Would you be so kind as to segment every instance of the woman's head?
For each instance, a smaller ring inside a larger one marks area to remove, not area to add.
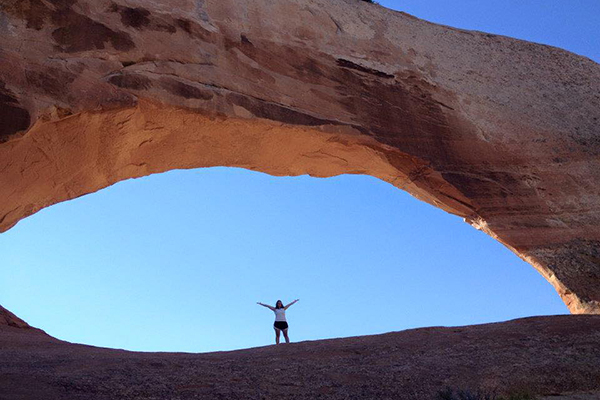
[[[281,300],[277,300],[276,304],[276,308],[278,309],[280,308],[284,308],[284,306]]]

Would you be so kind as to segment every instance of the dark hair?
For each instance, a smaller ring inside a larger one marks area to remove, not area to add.
[[[278,308],[284,308],[283,303],[281,300],[277,300],[275,308],[280,309]],[[279,305],[281,302],[281,307]]]

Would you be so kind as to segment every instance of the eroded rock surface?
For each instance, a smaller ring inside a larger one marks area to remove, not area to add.
[[[600,66],[593,61],[562,50],[499,36],[444,27],[358,0],[1,0],[0,13],[0,230],[5,230],[41,208],[98,190],[121,180],[174,169],[227,165],[259,170],[275,175],[331,176],[343,173],[369,174],[381,178],[419,198],[458,216],[497,239],[531,264],[552,283],[573,313],[600,313],[600,133]]]
[[[501,394],[523,392],[553,400],[592,400],[600,397],[600,315],[570,315],[521,319],[503,323],[451,328],[425,328],[372,336],[296,343],[235,351],[200,354],[178,353],[142,353],[73,344],[57,340],[37,330],[27,330],[0,325],[0,398],[7,400],[83,399],[87,400],[132,399],[291,399],[391,399],[434,400],[437,392],[447,387],[494,390]],[[195,336],[192,340],[201,340],[201,336]]]
[[[12,313],[0,305],[0,325],[2,325],[19,328],[26,329],[30,327],[26,322],[17,317]]]

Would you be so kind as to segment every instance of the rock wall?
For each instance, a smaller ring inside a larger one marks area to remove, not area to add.
[[[451,213],[494,237],[536,268],[555,288],[573,313],[600,313],[600,133],[600,64],[560,49],[484,33],[465,31],[429,23],[405,14],[357,0],[176,0],[162,2],[146,0],[0,0],[0,230],[5,230],[42,208],[104,188],[121,180],[179,168],[235,166],[281,175],[308,174],[325,177],[344,173],[371,174]]]

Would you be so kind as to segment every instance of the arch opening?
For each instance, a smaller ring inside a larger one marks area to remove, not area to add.
[[[416,200],[405,193],[369,176],[344,175],[323,180],[306,177],[276,178],[243,170],[211,169],[173,171],[138,180],[128,180],[91,195],[48,208],[5,234],[8,275],[0,277],[7,285],[0,300],[28,322],[55,337],[72,342],[132,350],[201,352],[251,347],[271,343],[271,315],[253,304],[258,300],[271,303],[276,298],[299,297],[303,300],[288,314],[295,341],[374,334],[423,326],[468,325],[565,311],[541,277],[496,242],[450,215]]]

